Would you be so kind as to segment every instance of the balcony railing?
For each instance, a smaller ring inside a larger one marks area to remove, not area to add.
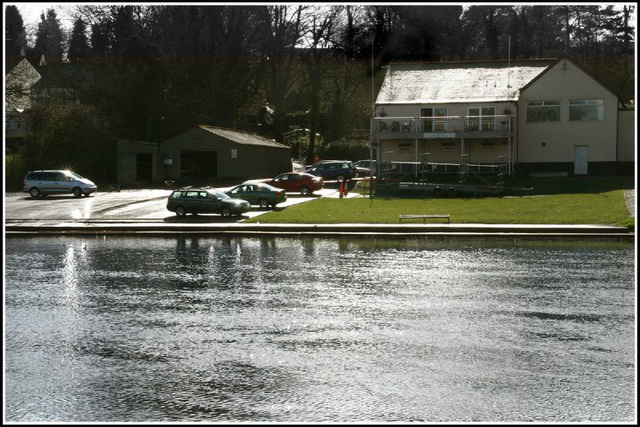
[[[445,137],[461,137],[466,133],[472,133],[481,132],[489,134],[493,132],[498,132],[502,133],[512,131],[513,127],[512,117],[508,115],[493,115],[491,116],[444,116],[422,117],[376,117],[372,119],[372,133],[378,137],[383,137],[383,134],[394,134],[388,136],[400,137],[402,136],[397,134],[421,134],[436,137],[440,136]]]

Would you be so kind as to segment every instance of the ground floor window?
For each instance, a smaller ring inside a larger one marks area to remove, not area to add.
[[[493,150],[495,146],[495,142],[491,141],[482,141],[480,145],[480,148],[483,150]]]
[[[454,151],[456,151],[457,145],[455,142],[443,142],[442,145],[443,151],[449,152]]]

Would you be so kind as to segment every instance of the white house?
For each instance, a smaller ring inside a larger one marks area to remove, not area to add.
[[[375,116],[372,122],[372,149],[378,162],[393,161],[418,162],[429,165],[432,172],[458,172],[463,164],[469,170],[481,172],[496,172],[502,169],[508,174],[546,172],[581,175],[592,174],[613,174],[632,169],[635,154],[633,146],[634,123],[620,115],[618,97],[583,69],[567,58],[553,60],[393,64],[389,66],[375,104]]]
[[[5,135],[9,137],[16,136],[23,136],[26,131],[26,124],[22,113],[32,107],[31,96],[31,88],[40,80],[42,76],[23,54],[22,58],[18,63],[11,67],[7,66],[7,71],[5,75]]]

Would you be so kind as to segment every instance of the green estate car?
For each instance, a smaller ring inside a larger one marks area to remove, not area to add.
[[[247,201],[252,205],[258,205],[262,208],[266,209],[270,206],[274,207],[278,204],[288,200],[284,189],[277,188],[268,184],[260,183],[246,183],[236,186],[225,192],[230,196],[237,199],[242,199]]]
[[[212,190],[189,188],[174,190],[169,197],[167,203],[167,210],[175,212],[177,216],[184,216],[188,213],[196,214],[203,213],[218,213],[225,217],[233,215],[240,215],[250,210],[250,204],[246,201],[233,199],[223,192]]]

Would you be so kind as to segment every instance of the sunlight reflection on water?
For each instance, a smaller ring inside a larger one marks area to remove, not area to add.
[[[634,246],[600,242],[513,242],[284,238],[84,238],[64,237],[7,239],[5,267],[6,367],[6,420],[16,422],[246,421],[283,422],[406,422],[631,421],[635,413]]]

